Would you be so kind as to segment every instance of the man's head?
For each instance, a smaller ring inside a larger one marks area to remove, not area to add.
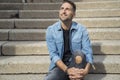
[[[73,11],[76,12],[76,7],[75,3],[69,0],[64,0],[62,4],[66,2],[70,4],[73,8]]]
[[[63,2],[60,8],[59,13],[59,17],[61,21],[72,21],[72,20],[75,15],[76,9],[76,5],[71,1],[67,0]]]

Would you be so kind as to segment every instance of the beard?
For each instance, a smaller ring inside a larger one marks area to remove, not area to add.
[[[68,18],[59,18],[62,22],[67,22],[72,20]]]
[[[72,21],[73,16],[69,16],[69,18],[67,15],[63,14],[59,16],[59,19],[63,22],[67,22]],[[63,15],[64,15],[64,16],[63,17]]]

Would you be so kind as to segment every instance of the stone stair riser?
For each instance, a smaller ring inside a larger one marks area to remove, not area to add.
[[[116,17],[120,16],[120,10],[119,9],[117,10],[113,10],[107,9],[109,10],[80,10],[76,12],[76,16],[74,17],[79,18],[96,18],[96,17],[101,18],[104,17],[102,18],[107,17],[115,17],[116,15]],[[43,19],[58,18],[58,11],[27,11],[23,10],[25,11],[20,11],[19,16],[20,14],[20,18],[28,18],[29,19],[30,18]]]
[[[49,3],[56,2],[62,2],[64,0],[27,0],[28,3],[42,3],[43,2],[48,3],[51,2]],[[79,2],[94,2],[107,1],[114,1],[112,0],[72,0],[70,1]],[[116,1],[120,1],[120,0],[113,0]]]
[[[0,13],[0,19],[5,19],[18,18],[19,17],[18,10],[1,10]]]
[[[2,48],[2,52],[4,52],[1,54],[6,55],[48,55],[48,51],[45,40],[44,42],[36,41],[30,42],[32,41],[28,42],[24,41],[26,42],[10,42],[9,44],[9,42],[3,45],[1,43]]]
[[[54,18],[52,19],[58,18],[58,12],[56,9],[55,11],[51,10],[46,11],[36,10],[19,10],[21,11],[13,10],[9,10],[5,11],[7,10],[4,10],[0,11],[0,18],[3,19],[17,18],[28,19],[47,19]],[[109,10],[111,9],[102,10],[100,9],[98,10],[78,10],[76,13],[76,18],[103,18],[112,17],[116,17],[120,16],[120,10],[118,9]]]
[[[0,0],[0,3],[22,3],[24,1],[22,0]]]
[[[15,73],[44,73],[48,72],[49,62],[50,64],[49,57],[47,56],[20,56],[16,57],[18,56],[14,57],[9,56],[5,57],[0,57],[0,74]],[[120,67],[119,69],[120,63],[119,65],[120,57],[120,56],[113,56],[109,55],[107,56],[94,56],[95,61],[94,63],[96,67],[96,70],[95,71],[91,71],[91,73],[109,73],[113,74],[112,73],[116,74],[120,73]]]
[[[84,25],[89,28],[93,28],[91,27],[96,28],[104,28],[104,27],[109,28],[112,27],[110,28],[120,27],[120,22],[119,24],[120,20],[119,18],[108,18],[110,19],[104,18],[99,18],[101,19],[97,18],[88,18],[86,19],[76,19],[72,20],[75,21]],[[56,22],[57,21],[59,20],[55,19],[51,19],[53,20],[49,19],[48,20],[44,19],[43,20],[41,19],[23,19],[19,20],[15,20],[15,24],[16,28],[20,29],[29,28],[27,29],[32,28],[34,28],[45,29],[49,26]]]
[[[59,20],[57,19],[51,19],[53,20],[49,19],[12,19],[14,20],[7,19],[4,19],[0,20],[0,29],[14,29],[12,28],[21,29],[45,29],[49,26],[56,22],[57,21]],[[120,19],[118,18],[108,18],[110,19],[106,18],[88,18],[84,19],[83,18],[79,19],[76,19],[72,20],[82,24],[83,25],[84,25],[88,28],[120,28]]]
[[[8,35],[9,29],[4,30],[0,29],[0,39],[1,41],[4,40],[2,41],[6,40],[4,41],[8,40]]]
[[[7,41],[0,41],[0,56],[2,52],[2,45]]]
[[[0,29],[10,29],[14,28],[14,21],[12,20],[1,20],[0,18]]]
[[[18,75],[14,74],[10,75],[6,74],[8,75],[0,75],[0,80],[44,80],[45,74],[20,74]]]
[[[31,28],[29,29],[34,28],[44,28],[44,29],[48,27],[50,25],[51,25],[57,21],[59,20],[55,19],[51,19],[53,20],[49,19],[48,20],[44,19],[19,19],[21,20],[17,19],[13,19],[13,20],[7,19],[8,20],[2,19],[4,20],[0,20],[0,28],[3,29],[1,28],[5,29],[3,28],[9,29],[10,28],[14,28],[14,25],[17,29],[18,28]],[[104,18],[97,18],[99,19],[95,18],[87,18],[85,19],[74,19],[74,21],[76,21],[84,25],[89,28],[90,27],[115,27],[113,28],[118,27],[120,27],[120,22],[119,24],[120,20],[119,18],[108,18],[110,19]],[[14,23],[14,22],[15,20],[15,26]]]
[[[30,40],[28,41],[33,40],[45,40],[45,34],[46,34],[44,30],[40,31],[42,30],[32,30],[26,29],[28,30],[15,30],[9,31],[9,40]],[[118,29],[88,29],[91,41],[92,40],[119,40],[120,39],[120,35],[119,37],[120,33],[119,29],[120,31],[119,27]]]
[[[49,4],[43,3],[0,3],[0,10],[58,10],[61,4],[59,3],[47,3]],[[77,7],[77,10],[82,9],[103,9],[104,6],[104,9],[115,9],[116,7],[116,9],[120,7],[119,3],[120,5],[120,1],[115,2],[117,1],[112,1],[106,2],[102,1],[104,2],[90,2],[76,3]]]
[[[64,0],[27,0],[27,3],[51,3],[58,2],[62,2]]]
[[[44,40],[43,42],[37,41],[28,41],[30,42],[23,41],[15,42],[17,41],[13,42],[8,42],[5,44],[3,44],[1,43],[2,50],[1,51],[3,55],[47,55],[49,54],[48,51],[46,44],[46,43]],[[118,54],[119,56],[120,52],[120,42],[115,40],[116,41],[92,41],[92,45],[93,53],[95,54],[104,55],[104,54],[106,55],[111,54],[115,54],[113,55]]]
[[[0,3],[0,10],[23,10],[23,3]]]
[[[40,40],[38,41],[44,41],[45,40],[46,30],[36,29],[11,29],[13,30],[9,29],[2,29],[4,30],[0,29],[0,40],[13,40],[11,41],[18,40],[24,40],[31,41],[38,40],[36,41]],[[119,40],[120,39],[120,35],[119,37],[120,33],[120,28],[114,29],[115,28],[106,29],[102,28],[104,29],[88,29],[89,35],[91,40]]]
[[[3,80],[17,80],[15,79],[20,80],[44,80],[45,74],[23,74],[15,75],[17,74],[10,75],[6,74],[8,75],[0,75],[0,79]],[[88,76],[84,78],[87,80],[113,80],[111,79],[115,80],[119,80],[120,78],[120,76],[117,74],[107,74],[109,75],[103,74],[88,74]]]

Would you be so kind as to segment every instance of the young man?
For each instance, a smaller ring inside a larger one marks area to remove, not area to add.
[[[92,63],[93,63],[92,52],[90,40],[88,36],[88,33],[85,27],[80,24],[77,23],[72,21],[72,20],[75,16],[76,9],[76,5],[71,1],[65,0],[62,4],[59,11],[59,18],[60,20],[54,24],[48,27],[46,34],[46,39],[51,61],[48,74],[46,75],[45,80],[83,80],[83,79],[88,73]]]

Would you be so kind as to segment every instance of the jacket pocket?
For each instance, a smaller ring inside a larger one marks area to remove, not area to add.
[[[72,40],[72,47],[73,51],[81,50],[81,47],[82,43],[81,39],[74,39],[76,40]]]

